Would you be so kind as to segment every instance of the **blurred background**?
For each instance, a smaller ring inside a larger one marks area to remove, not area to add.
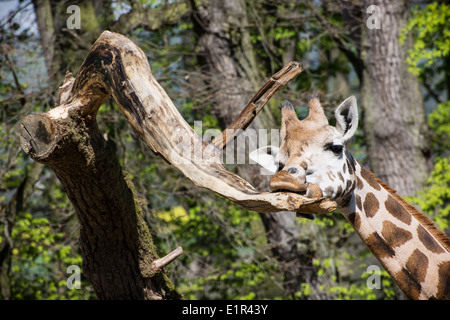
[[[189,124],[202,120],[202,130],[225,128],[271,75],[293,60],[303,63],[304,71],[273,97],[251,125],[256,129],[279,129],[280,123],[279,104],[285,99],[292,101],[300,118],[307,116],[307,96],[317,92],[332,124],[334,110],[347,96],[356,95],[361,119],[359,129],[350,149],[355,158],[433,219],[439,227],[449,234],[450,194],[450,5],[445,1],[259,0],[143,0],[137,1],[105,0],[95,1],[13,0],[0,3],[0,299],[97,299],[88,281],[82,277],[81,289],[67,289],[68,265],[82,265],[78,242],[79,227],[76,214],[60,183],[49,167],[34,162],[19,147],[19,123],[27,114],[45,112],[54,107],[60,85],[67,71],[76,74],[93,43],[104,30],[118,32],[130,38],[146,53],[153,73]],[[168,267],[173,284],[185,299],[405,299],[400,291],[338,212],[317,217],[314,221],[296,218],[294,213],[260,214],[245,210],[210,192],[196,187],[180,173],[157,156],[134,134],[113,100],[109,99],[100,109],[97,119],[105,139],[115,148],[117,156],[146,206],[145,217],[161,257],[180,245],[185,253]],[[228,169],[242,176],[260,190],[266,191],[268,181],[256,165],[227,165]],[[370,289],[367,285],[371,265],[380,266],[381,289]]]

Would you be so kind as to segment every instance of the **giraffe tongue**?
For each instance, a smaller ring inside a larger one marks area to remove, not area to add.
[[[306,196],[309,198],[319,198],[323,197],[323,194],[321,189],[320,188],[317,184],[309,184]]]
[[[306,194],[307,189],[309,184],[305,183],[301,183],[298,179],[296,179],[290,175],[287,171],[282,170],[276,173],[272,178],[269,183],[269,187],[272,192],[281,191],[288,191],[302,194]]]

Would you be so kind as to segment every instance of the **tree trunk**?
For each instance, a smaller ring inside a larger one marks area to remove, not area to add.
[[[380,179],[396,189],[402,196],[411,195],[422,189],[431,169],[431,161],[430,145],[428,139],[429,135],[421,93],[417,78],[408,72],[405,60],[407,51],[410,47],[410,38],[403,46],[399,42],[399,35],[409,16],[410,10],[410,2],[405,0],[401,1],[378,0],[380,1],[365,1],[364,10],[371,5],[377,5],[380,10],[379,15],[370,18],[379,18],[380,28],[368,29],[365,19],[362,29],[365,34],[362,56],[364,62],[363,83],[361,101],[363,115],[365,138],[367,143],[369,160],[374,172]],[[363,16],[367,16],[364,11]]]
[[[143,211],[134,191],[133,185],[123,172],[113,150],[109,147],[98,129],[95,117],[98,108],[110,94],[101,75],[111,76],[112,85],[119,79],[111,71],[123,72],[122,60],[114,46],[115,41],[129,47],[127,58],[135,53],[122,38],[107,33],[94,46],[91,53],[86,59],[76,80],[71,75],[67,75],[64,84],[60,89],[59,106],[47,113],[27,116],[22,122],[21,131],[21,144],[23,149],[37,161],[51,167],[63,185],[77,213],[80,223],[80,244],[83,260],[83,272],[90,281],[99,299],[173,299],[179,298],[165,272],[159,267],[155,269],[154,264],[158,257],[148,228],[143,217]],[[119,97],[123,103],[125,97]],[[126,85],[121,82],[122,89]]]
[[[208,1],[208,6],[197,6],[193,3],[193,19],[195,30],[199,37],[199,44],[201,48],[200,59],[207,68],[210,74],[211,87],[215,89],[214,100],[215,109],[223,129],[229,124],[249,101],[248,92],[253,92],[261,81],[261,77],[251,45],[247,19],[245,2],[241,0],[224,1],[218,0]],[[297,247],[297,242],[301,228],[294,221],[296,214],[284,211],[270,214],[263,213],[259,214],[265,227],[268,243],[279,264],[279,268],[284,274],[284,287],[287,295],[294,297],[296,292],[300,290],[302,283],[307,283],[312,287],[312,291],[319,294],[317,275],[312,265],[313,256],[307,253],[300,252]],[[268,190],[268,177],[260,174],[259,166],[245,164],[238,167],[238,173],[260,190]],[[270,111],[263,109],[249,128],[256,129],[267,129],[279,127]],[[238,152],[244,152],[245,145],[237,145]]]
[[[122,171],[114,152],[107,144],[98,130],[95,120],[81,119],[76,115],[53,124],[48,118],[35,116],[22,122],[27,131],[33,132],[66,133],[61,140],[54,141],[50,135],[37,137],[46,140],[35,146],[40,149],[52,148],[57,144],[57,149],[38,161],[49,165],[63,185],[78,215],[80,222],[80,243],[83,259],[83,272],[90,281],[99,299],[156,299],[176,297],[175,291],[171,288],[170,281],[161,273],[153,277],[150,273],[150,263],[158,257],[143,217],[143,211],[137,199],[131,182]]]
[[[49,0],[35,0],[33,1],[37,24],[41,40],[47,71],[48,76],[51,80],[55,74],[56,69],[54,64],[55,46],[54,42],[55,40],[55,35],[54,24],[51,5]]]

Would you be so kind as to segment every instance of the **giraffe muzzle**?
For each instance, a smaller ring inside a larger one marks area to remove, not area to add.
[[[322,197],[322,192],[319,186],[314,184],[306,183],[305,175],[297,172],[291,168],[286,169],[288,170],[282,170],[276,173],[271,179],[269,183],[269,187],[272,192],[281,192],[283,191],[299,193],[299,194],[307,196],[309,198],[315,198]]]

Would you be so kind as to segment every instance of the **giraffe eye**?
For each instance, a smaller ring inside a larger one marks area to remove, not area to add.
[[[329,144],[325,146],[325,149],[328,150],[332,151],[335,155],[340,155],[342,152],[344,147],[343,145],[339,145]]]

